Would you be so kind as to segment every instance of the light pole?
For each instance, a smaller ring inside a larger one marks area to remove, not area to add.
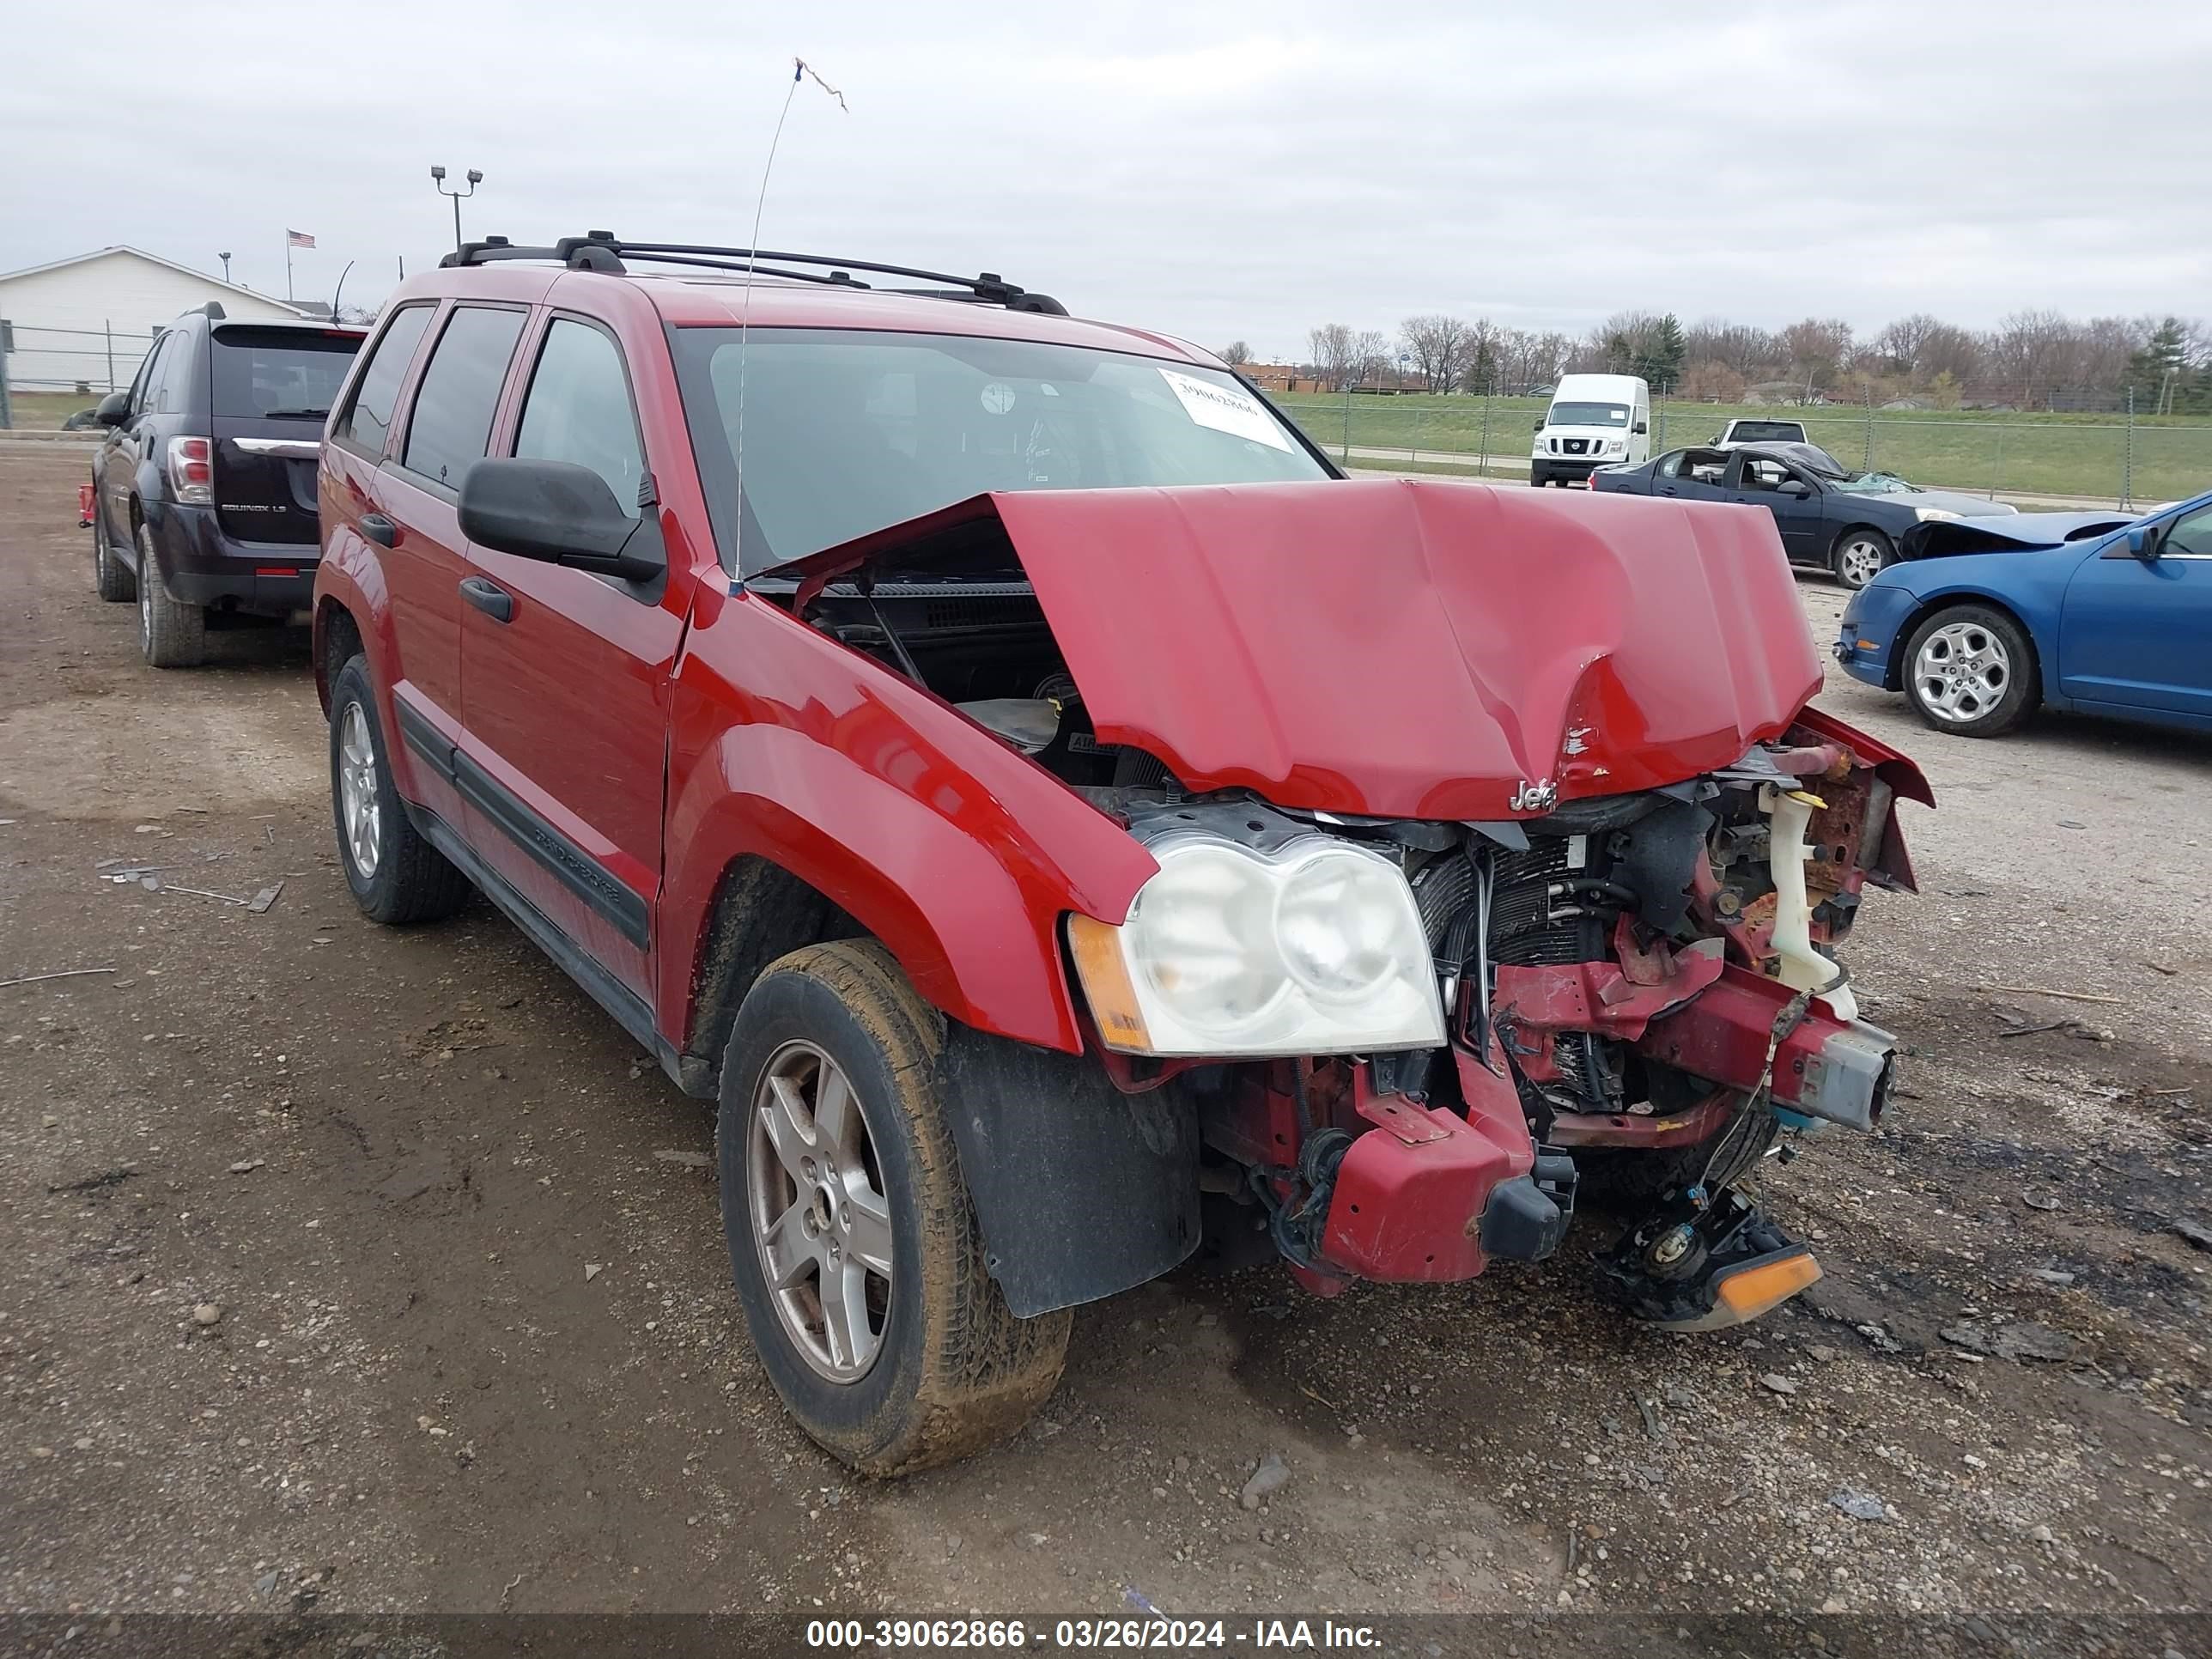
[[[218,256],[222,264],[223,280],[227,285],[229,282],[229,266],[232,255],[228,252],[222,252]]]
[[[473,195],[475,187],[482,181],[483,175],[479,170],[470,169],[465,173],[466,190],[448,190],[445,185],[446,170],[442,166],[434,165],[430,167],[430,174],[440,194],[450,198],[453,203],[455,252],[459,253],[462,243],[460,200]]]

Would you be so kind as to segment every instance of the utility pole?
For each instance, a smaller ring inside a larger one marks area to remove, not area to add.
[[[230,262],[233,255],[228,252],[222,252],[218,256],[222,266],[222,277],[226,284],[230,283]]]

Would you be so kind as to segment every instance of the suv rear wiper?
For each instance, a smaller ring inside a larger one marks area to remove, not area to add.
[[[311,408],[287,409],[280,408],[260,411],[260,418],[326,418],[330,411],[328,408]]]

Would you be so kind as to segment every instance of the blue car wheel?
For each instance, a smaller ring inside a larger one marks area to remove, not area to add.
[[[1940,611],[1924,621],[1907,641],[1901,667],[1902,689],[1920,719],[1937,731],[1968,737],[1995,737],[2014,729],[2040,701],[2039,672],[2032,644],[2013,618],[1987,605],[1963,605]]]

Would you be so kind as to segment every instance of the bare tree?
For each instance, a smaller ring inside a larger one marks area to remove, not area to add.
[[[1470,324],[1460,372],[1460,385],[1470,393],[1495,390],[1503,374],[1506,337],[1511,331],[1501,328],[1485,317]]]
[[[1348,325],[1333,323],[1310,329],[1309,336],[1310,352],[1317,379],[1327,382],[1332,389],[1340,389],[1352,379],[1358,365],[1356,334]]]
[[[1786,366],[1787,354],[1776,336],[1767,330],[1709,317],[1685,331],[1686,357],[1690,363],[1708,362],[1721,364],[1747,381],[1771,377]]]
[[[1427,388],[1432,392],[1452,391],[1461,381],[1476,343],[1474,326],[1460,319],[1438,313],[1409,318],[1401,325],[1401,337],[1407,356],[1411,356]]]
[[[1926,313],[1917,313],[1892,320],[1875,337],[1868,350],[1883,360],[1882,367],[1893,373],[1912,375],[1919,372],[1923,351],[1929,339],[1945,326],[1939,319]]]
[[[1352,341],[1354,384],[1377,382],[1389,370],[1392,362],[1389,338],[1377,330],[1360,331]]]
[[[1825,390],[1837,384],[1838,373],[1850,359],[1853,333],[1849,323],[1842,319],[1807,318],[1781,331],[1781,341],[1788,354],[1790,378],[1810,392]]]
[[[1220,349],[1217,354],[1223,361],[1232,365],[1241,365],[1252,362],[1252,349],[1247,343],[1240,339],[1232,342]]]

